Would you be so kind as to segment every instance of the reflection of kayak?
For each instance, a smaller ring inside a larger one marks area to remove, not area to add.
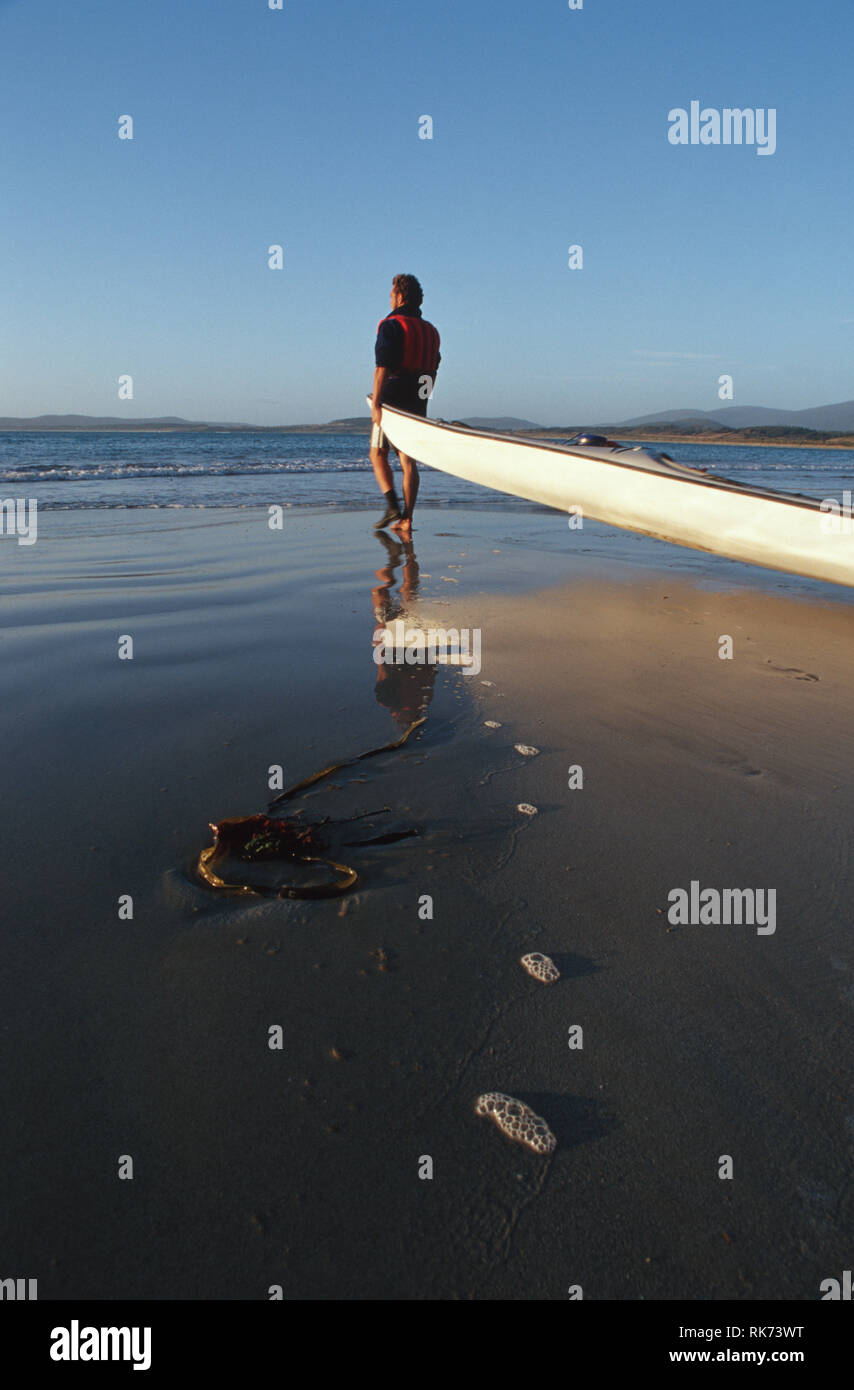
[[[831,516],[818,500],[739,483],[673,462],[666,455],[611,441],[596,445],[573,443],[566,445],[481,431],[417,416],[383,406],[381,428],[395,447],[432,467],[496,490],[681,545],[715,553],[737,560],[847,585],[854,585],[854,527],[848,516]]]

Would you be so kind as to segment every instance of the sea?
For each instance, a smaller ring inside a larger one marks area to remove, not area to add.
[[[379,499],[368,456],[368,435],[211,431],[140,432],[0,431],[0,497],[36,497],[42,510],[136,508],[247,508],[263,506],[377,508]],[[681,441],[646,445],[654,452],[662,449],[678,461],[738,480],[816,497],[842,499],[843,491],[854,488],[854,450],[701,444]],[[511,511],[543,511],[547,509],[458,479],[424,466],[419,504],[451,509],[472,507]]]
[[[366,535],[382,506],[368,456],[368,435],[215,431],[17,432],[0,432],[0,503],[12,498],[37,499],[40,537],[119,535],[130,529],[156,533],[167,545],[169,535],[187,526],[217,526],[227,512],[280,506],[285,514],[364,513]],[[583,532],[567,532],[567,518],[538,504],[505,495],[423,466],[415,526],[422,543],[431,524],[435,536],[488,537],[515,561],[506,567],[507,583],[520,584],[527,564],[527,583],[541,584],[544,559],[560,574],[562,565],[581,561],[585,573],[598,562],[674,572],[702,585],[763,587],[854,604],[854,590],[743,564],[709,553],[680,547],[584,518]],[[653,452],[663,450],[676,460],[740,481],[844,503],[854,489],[854,450],[713,445],[680,441],[647,445]],[[0,548],[8,566],[15,560],[8,546]],[[501,570],[491,582],[502,586]]]

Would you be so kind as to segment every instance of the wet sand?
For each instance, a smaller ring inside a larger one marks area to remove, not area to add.
[[[850,1263],[852,1113],[850,1035],[854,992],[850,940],[854,607],[842,592],[742,571],[645,571],[571,550],[548,519],[424,512],[410,555],[382,548],[360,514],[287,515],[283,532],[270,532],[261,513],[48,516],[36,547],[3,546],[6,871],[1,1242],[9,1271],[39,1280],[39,1298],[265,1299],[274,1284],[290,1299],[563,1299],[576,1283],[590,1299],[808,1299]],[[193,880],[209,820],[264,810],[270,766],[282,765],[285,784],[395,737],[426,699],[427,723],[407,747],[341,772],[302,800],[307,815],[369,815],[377,831],[417,829],[413,838],[350,849],[362,880],[348,897],[322,902],[221,898]],[[403,670],[381,679],[371,649],[377,613],[481,630],[482,672]],[[695,879],[705,887],[776,888],[776,931],[668,923],[668,892]],[[545,1159],[511,1143],[473,1109],[479,1093],[496,1090],[520,1097],[549,1122],[559,1146]],[[524,974],[518,957],[535,949],[553,956],[563,979],[545,987]],[[134,661],[117,660],[121,635],[134,636]],[[118,898],[133,895],[133,921],[119,920]],[[733,660],[718,659],[720,635],[733,637]],[[118,1180],[121,1155],[133,1157],[133,1180]],[[568,767],[582,766],[584,788],[568,788]],[[732,1156],[733,1180],[718,1177],[722,1154]],[[573,1025],[583,1027],[583,1049],[567,1046]]]

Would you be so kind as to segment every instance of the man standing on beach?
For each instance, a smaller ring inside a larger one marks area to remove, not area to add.
[[[391,525],[408,539],[420,479],[415,460],[398,451],[403,472],[404,510],[400,509],[388,456],[389,442],[381,428],[381,406],[388,405],[409,413],[426,416],[428,399],[432,391],[440,359],[438,331],[421,316],[422,288],[415,275],[395,275],[390,295],[391,313],[378,324],[375,352],[375,367],[372,400],[372,427],[370,455],[376,479],[386,501],[386,510],[375,529]]]

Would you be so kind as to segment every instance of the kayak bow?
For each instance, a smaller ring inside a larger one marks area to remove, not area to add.
[[[817,499],[741,483],[674,462],[665,455],[609,440],[604,446],[553,443],[495,433],[423,418],[384,405],[381,426],[394,447],[432,467],[495,490],[680,545],[725,556],[731,559],[854,587],[854,527],[828,512],[828,506]]]

